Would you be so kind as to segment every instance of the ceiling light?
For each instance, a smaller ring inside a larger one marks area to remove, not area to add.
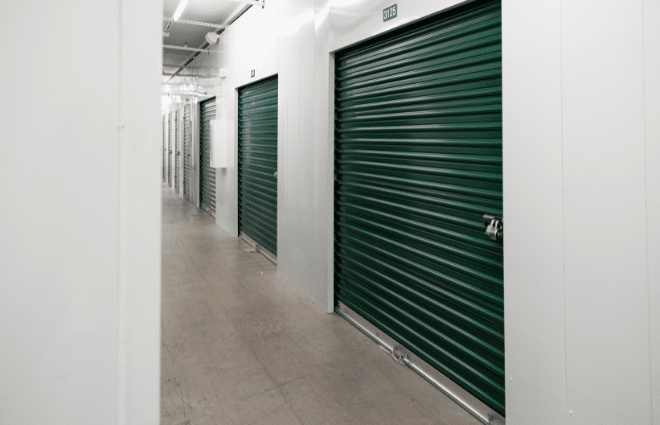
[[[265,0],[229,0],[229,2],[234,2],[247,4],[261,6],[263,9],[265,5]]]
[[[180,0],[180,1],[173,15],[172,20],[177,21],[180,17],[188,2],[188,0]]]
[[[207,32],[205,36],[206,41],[211,45],[212,45],[217,43],[219,39],[219,35],[217,33],[213,32]]]

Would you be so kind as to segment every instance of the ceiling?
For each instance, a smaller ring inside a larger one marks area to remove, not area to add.
[[[179,20],[186,20],[227,26],[251,6],[227,0],[189,0]],[[205,40],[205,34],[210,31],[218,32],[219,28],[187,24],[188,23],[163,21],[163,32],[169,26],[169,37],[163,36],[163,45],[187,46],[193,48],[204,48],[208,45]],[[196,54],[192,51],[178,50],[163,48],[163,72],[165,80],[170,79],[168,75],[175,72]],[[179,4],[179,0],[164,0],[163,17],[170,19]],[[198,70],[184,68],[180,74],[194,73]]]

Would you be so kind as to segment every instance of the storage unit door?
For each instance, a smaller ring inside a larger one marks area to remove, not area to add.
[[[163,116],[162,119],[162,180],[165,181],[166,179],[166,141],[165,136],[166,138],[165,116]]]
[[[503,417],[505,412],[504,370],[503,245],[487,238],[482,220],[484,214],[502,217],[502,152],[501,17],[499,0],[463,5],[336,54],[335,127],[335,300],[344,304]]]
[[[192,158],[191,154],[192,150],[192,137],[190,104],[185,104],[184,107],[183,130],[183,167],[184,171],[183,176],[183,190],[184,198],[191,202],[191,178]]]
[[[180,177],[180,170],[181,154],[180,150],[179,119],[179,109],[178,106],[175,112],[174,125],[175,154],[174,156],[175,166],[175,190],[178,194],[180,190],[180,185],[179,181]]]
[[[238,219],[239,233],[244,233],[273,254],[277,256],[277,180],[275,174],[277,170],[277,159],[278,79],[274,77],[239,90],[238,149]]]
[[[215,198],[216,200],[215,190],[216,174],[215,169],[210,167],[211,121],[215,119],[216,109],[215,97],[200,103],[199,112],[200,110],[200,204],[202,208],[211,214],[215,216]]]
[[[173,154],[172,149],[172,125],[171,112],[167,114],[167,126],[168,130],[167,134],[168,146],[168,170],[167,177],[168,185],[172,187],[172,158]]]

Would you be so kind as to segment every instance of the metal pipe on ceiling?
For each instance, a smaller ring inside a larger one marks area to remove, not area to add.
[[[188,77],[209,78],[217,78],[218,76],[217,74],[213,75],[207,74],[182,74],[180,73],[175,75],[181,77]],[[174,76],[175,74],[172,72],[163,72],[162,75],[165,76]]]
[[[163,64],[162,67],[165,68],[175,68],[182,67],[188,69],[192,69],[201,71],[202,70],[209,70],[216,69],[216,68],[205,66],[201,67],[197,67],[189,65],[184,66],[179,64]]]
[[[167,45],[163,44],[163,49],[183,50],[197,52],[211,52],[207,49],[201,48],[192,48],[184,46]]]

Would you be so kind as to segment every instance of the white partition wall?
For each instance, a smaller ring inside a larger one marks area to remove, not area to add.
[[[525,423],[515,416],[526,412],[526,403],[541,396],[534,388],[543,388],[547,395],[558,400],[566,400],[563,248],[564,244],[562,185],[561,75],[560,3],[556,2],[518,2],[514,4],[503,3],[503,33],[504,213],[506,221],[505,266],[505,345],[507,377],[507,418],[509,423]],[[561,418],[549,415],[545,423],[560,423]]]
[[[505,312],[507,367],[507,424],[659,424],[660,388],[658,384],[658,285],[658,229],[652,218],[660,213],[658,206],[658,92],[660,39],[657,31],[660,21],[657,3],[641,1],[627,2],[503,2],[504,123],[504,206],[508,229],[505,250]]]
[[[5,199],[0,206],[0,336],[0,424],[67,424],[74,425],[159,424],[160,283],[160,240],[161,140],[160,95],[162,2],[155,0],[113,0],[61,1],[27,0],[7,5],[0,18],[0,33],[7,42],[2,51],[17,67],[5,62],[0,84],[3,97],[0,131],[0,191]]]
[[[117,425],[157,425],[160,421],[160,330],[161,216],[161,183],[156,173],[159,166],[155,152],[160,149],[160,73],[162,69],[162,3],[158,0],[139,1],[121,0],[121,43],[120,116],[122,128],[119,151],[119,300],[118,379]],[[95,423],[102,423],[106,419],[98,415]]]

